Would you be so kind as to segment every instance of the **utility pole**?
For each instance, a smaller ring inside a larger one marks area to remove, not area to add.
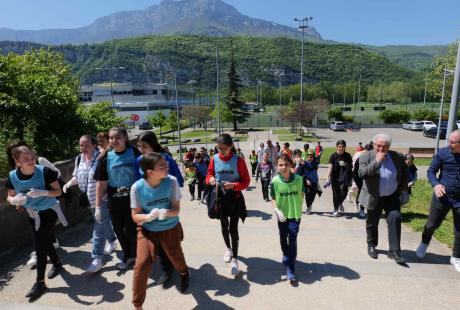
[[[460,84],[460,42],[458,42],[458,49],[457,53],[456,66],[454,76],[454,81],[452,91],[451,101],[448,121],[448,125],[446,135],[446,145],[448,142],[448,138],[451,132],[455,130],[457,117],[458,105],[459,90]]]
[[[308,22],[312,20],[314,18],[312,17],[304,17],[302,18],[294,18],[294,21],[297,21],[299,24],[298,28],[301,32],[302,34],[301,49],[301,65],[300,92],[300,103],[303,103],[303,75],[304,55],[304,33],[306,28],[307,30],[308,26]]]
[[[180,119],[178,101],[177,82],[176,73],[174,70],[174,81],[175,95],[176,113],[177,120],[179,145],[179,156],[181,163],[182,161],[182,153],[181,134]]]
[[[221,115],[220,108],[219,89],[219,53],[217,48],[216,51],[216,91],[218,115],[218,135],[222,134],[221,133]]]

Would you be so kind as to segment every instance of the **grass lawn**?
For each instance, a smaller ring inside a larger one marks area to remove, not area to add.
[[[300,137],[299,136],[298,132],[292,133],[290,129],[277,129],[272,132],[277,135],[278,135],[278,140],[281,141],[287,141],[294,142],[296,137]],[[304,136],[301,141],[304,142],[316,142],[319,140],[310,136]]]
[[[427,219],[427,216],[429,212],[429,208],[433,191],[431,186],[427,180],[418,180],[413,188],[410,202],[405,206],[402,209],[403,222],[409,225],[414,230],[418,232],[422,232]],[[452,247],[454,238],[453,229],[453,221],[452,212],[450,211],[440,227],[435,231],[434,237],[441,242],[446,244],[450,247]]]
[[[206,130],[208,131],[202,130],[196,130],[194,131],[186,131],[181,133],[181,137],[184,138],[204,138],[206,135],[206,131],[207,133],[208,138],[214,136],[214,131],[212,130]]]

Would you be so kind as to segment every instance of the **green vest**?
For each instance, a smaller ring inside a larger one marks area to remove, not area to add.
[[[306,161],[307,159],[307,152],[309,151],[304,151],[302,148],[301,155],[302,160]]]
[[[282,211],[286,219],[295,219],[300,220],[302,213],[302,207],[304,195],[304,191],[303,178],[295,173],[288,182],[284,181],[280,175],[275,176],[272,181],[272,189],[274,192],[277,208]]]

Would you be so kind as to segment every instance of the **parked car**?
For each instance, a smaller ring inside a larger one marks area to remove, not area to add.
[[[421,131],[423,130],[423,126],[422,122],[418,121],[409,121],[406,123],[402,124],[402,128],[404,129],[416,131],[418,130]]]
[[[422,124],[423,128],[423,130],[427,130],[433,127],[436,127],[436,124],[435,123],[431,121],[424,120],[419,122],[423,123]]]
[[[424,128],[423,132],[423,136],[432,138],[436,138],[437,134],[438,128],[437,126],[433,127],[432,127],[426,130]],[[440,137],[440,139],[445,139],[446,137],[447,127],[445,127],[441,126]]]
[[[333,121],[335,122],[331,122],[330,127],[331,130],[336,131],[344,131],[346,130],[346,126],[345,126],[344,122],[340,121]]]
[[[150,122],[146,121],[148,122],[144,122],[139,125],[139,129],[142,130],[148,130],[153,129],[152,124],[151,126]]]

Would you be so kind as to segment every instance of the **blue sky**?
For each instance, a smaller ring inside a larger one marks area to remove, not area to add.
[[[431,44],[449,44],[460,37],[460,0],[328,0],[324,1],[298,0],[224,0],[242,13],[251,17],[263,19],[291,26],[296,26],[292,19],[296,16],[314,16],[312,25],[320,32],[323,38],[343,42],[353,42],[377,45],[398,44],[424,45]],[[161,0],[5,0],[0,0],[0,27],[20,29],[71,28],[87,25],[97,18],[119,11],[141,9],[160,3]]]

